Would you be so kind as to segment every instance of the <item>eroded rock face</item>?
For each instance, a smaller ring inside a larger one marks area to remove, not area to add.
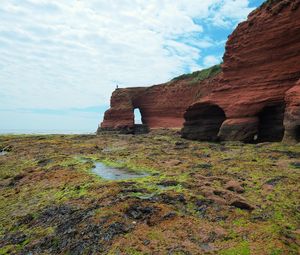
[[[248,142],[281,141],[284,136],[284,141],[299,142],[300,138],[300,86],[299,82],[300,72],[300,0],[278,0],[268,2],[250,14],[247,21],[240,23],[236,29],[229,38],[226,45],[226,51],[223,58],[222,73],[213,78],[194,83],[187,79],[145,88],[137,88],[119,89],[112,94],[111,107],[106,113],[101,127],[105,129],[131,128],[134,124],[133,108],[139,108],[142,114],[143,122],[151,128],[181,128],[183,124],[183,137],[200,140],[239,140]],[[212,109],[219,109],[219,112]]]
[[[105,112],[104,119],[99,129],[99,133],[103,130],[131,130],[134,126],[134,109],[139,107],[142,117],[142,122],[150,128],[181,128],[184,122],[184,113],[188,107],[190,105],[202,97],[208,95],[216,84],[218,84],[218,76],[217,76],[195,84],[192,79],[185,79],[171,82],[167,84],[156,85],[148,88],[124,88],[115,90],[112,95],[111,100],[111,108]]]
[[[284,121],[285,131],[284,140],[288,142],[294,142],[299,143],[300,141],[300,79],[297,84],[289,90],[287,91],[285,99],[286,101],[286,106],[285,117]]]
[[[187,110],[184,116],[186,121],[185,121],[183,130],[182,131],[182,137],[187,138],[192,140],[215,141],[217,140],[219,130],[222,124],[226,118],[224,111],[219,107],[213,104],[195,104]]]

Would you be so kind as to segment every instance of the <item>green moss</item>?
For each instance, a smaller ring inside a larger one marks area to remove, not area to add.
[[[185,238],[196,233],[201,229],[208,233],[215,227],[222,227],[228,234],[222,238],[216,237],[215,244],[222,254],[249,254],[249,243],[253,254],[297,254],[295,244],[288,240],[295,240],[295,234],[300,218],[298,209],[299,171],[289,164],[296,161],[300,151],[300,146],[290,146],[278,143],[254,145],[238,143],[226,143],[218,144],[188,141],[189,149],[175,150],[175,143],[182,140],[178,135],[172,134],[157,135],[151,133],[145,136],[121,136],[113,135],[101,136],[96,139],[82,139],[78,136],[72,136],[26,137],[21,136],[7,137],[0,136],[1,145],[11,145],[14,149],[7,156],[0,158],[0,180],[2,185],[0,191],[0,231],[0,235],[6,235],[19,231],[29,236],[25,243],[10,247],[7,242],[1,249],[2,254],[15,252],[25,246],[41,239],[48,235],[53,235],[53,227],[47,230],[40,229],[30,224],[17,224],[25,216],[31,213],[35,217],[49,205],[58,204],[67,204],[85,209],[97,203],[101,206],[96,212],[94,221],[111,219],[107,224],[114,222],[130,223],[130,219],[124,217],[124,211],[132,203],[160,208],[150,218],[159,219],[156,225],[147,226],[141,221],[137,221],[136,227],[121,239],[124,246],[120,253],[125,253],[128,239],[140,253],[146,250],[151,246],[145,247],[137,240],[133,241],[136,234],[142,235],[140,240],[153,239],[163,254],[168,252],[167,249],[175,240],[157,229],[167,229],[168,224],[174,226],[174,235],[182,235],[183,239],[178,240],[178,245]],[[209,188],[222,191],[228,179],[239,181],[246,191],[240,195],[248,202],[256,206],[255,210],[251,212],[221,205],[221,211],[217,211],[213,203],[204,208],[205,218],[199,210],[198,200],[205,200],[202,190],[202,178],[217,176],[209,181]],[[125,167],[137,172],[149,172],[149,176],[128,181],[105,181],[90,173],[94,161],[99,161],[114,167]],[[277,176],[285,176],[269,190],[264,188],[265,183]],[[159,197],[163,193],[175,199],[171,204],[150,197]],[[177,181],[178,185],[166,187],[157,186],[162,181]],[[177,215],[176,219],[163,220],[163,216],[174,211]],[[37,161],[44,158],[53,160],[44,166]],[[175,200],[179,194],[185,197],[185,204]],[[245,234],[248,242],[242,241],[241,236]],[[9,184],[17,174],[16,183]],[[185,228],[187,220],[194,223]],[[171,163],[175,160],[180,162],[177,166]],[[110,249],[118,245],[118,240]],[[82,158],[90,159],[83,163]],[[210,163],[211,167],[204,167]]]
[[[11,252],[14,248],[14,246],[12,245],[7,245],[5,246],[0,248],[0,255],[4,255],[11,254]]]
[[[283,254],[283,251],[281,249],[275,248],[274,249],[273,248],[269,254],[272,255],[279,255]]]
[[[245,221],[247,220],[243,218],[239,218],[241,219],[237,219],[233,221],[233,225],[241,227],[242,226],[247,226],[245,225],[249,222]]]
[[[218,254],[223,255],[250,255],[250,250],[249,243],[246,241],[244,241],[235,247],[225,250],[222,251]]]
[[[65,201],[71,199],[77,198],[81,198],[87,194],[87,189],[83,187],[75,188],[77,187],[71,187],[63,190],[58,191],[54,193],[55,200],[60,201],[60,202]]]
[[[154,229],[155,230],[150,230],[147,234],[147,238],[150,240],[159,240],[159,241],[163,240],[164,237],[162,232],[160,230]]]

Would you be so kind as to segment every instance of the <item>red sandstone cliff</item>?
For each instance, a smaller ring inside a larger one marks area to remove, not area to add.
[[[300,140],[300,79],[297,84],[289,90],[286,93],[285,102],[286,100],[286,107],[284,123],[285,129],[285,141],[290,142],[299,142]]]
[[[190,139],[209,140],[238,140],[249,141],[254,140],[263,141],[267,140],[274,141],[281,140],[285,131],[285,140],[299,140],[299,83],[295,85],[300,78],[300,0],[276,0],[269,1],[249,15],[248,20],[239,24],[227,41],[222,68],[223,72],[216,77],[192,85],[190,79],[144,88],[119,89],[113,93],[111,101],[111,109],[106,112],[102,127],[114,129],[133,126],[133,108],[140,108],[143,118],[143,122],[151,128],[160,127],[181,127],[184,121],[183,136]]]
[[[130,88],[118,89],[113,92],[111,99],[111,108],[105,113],[104,120],[101,126],[104,129],[120,129],[129,128],[134,125],[134,115],[133,111],[136,107],[140,109],[143,123],[147,125],[151,128],[181,128],[184,121],[183,115],[188,106],[203,96],[208,96],[215,84],[218,84],[218,76],[199,83],[193,82],[193,79],[186,79],[177,81],[173,81],[169,83],[157,85],[147,88]]]

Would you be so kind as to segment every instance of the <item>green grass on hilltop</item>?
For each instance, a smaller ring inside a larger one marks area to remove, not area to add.
[[[209,68],[198,71],[192,72],[194,73],[184,74],[179,76],[172,79],[172,81],[177,81],[187,79],[192,79],[192,82],[200,82],[208,78],[214,77],[215,76],[221,72],[221,64],[217,65],[216,65]]]

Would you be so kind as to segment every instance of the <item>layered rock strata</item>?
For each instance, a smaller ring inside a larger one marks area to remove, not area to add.
[[[300,0],[274,0],[267,2],[248,16],[248,20],[239,24],[226,43],[226,51],[223,58],[222,72],[215,77],[199,82],[194,82],[189,78],[169,83],[154,86],[147,88],[131,88],[115,90],[111,99],[111,108],[105,114],[101,129],[121,129],[134,127],[134,119],[133,110],[138,107],[141,111],[143,123],[152,128],[182,128],[183,137],[199,140],[239,140],[249,142],[279,141],[300,142],[300,136],[300,36]]]

